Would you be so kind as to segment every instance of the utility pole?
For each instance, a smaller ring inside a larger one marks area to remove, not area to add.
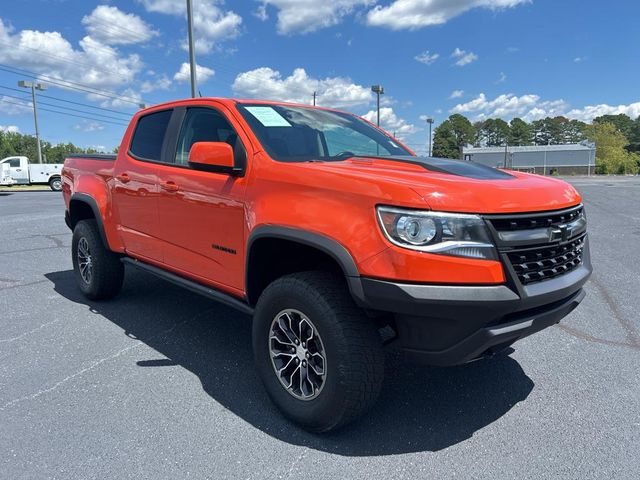
[[[313,93],[313,106],[316,106],[316,101],[317,93],[315,90]]]
[[[190,68],[191,90],[191,94],[192,98],[196,98],[198,90],[197,87],[196,66],[195,51],[194,41],[193,24],[193,19],[192,0],[186,0],[187,4],[188,33]]]
[[[432,157],[432,126],[434,122],[434,118],[428,117],[430,118],[425,119],[429,126],[428,150],[428,157]]]
[[[42,83],[36,83],[28,81],[19,81],[17,86],[24,88],[30,88],[32,93],[32,100],[34,115],[34,120],[37,143],[38,163],[42,164],[42,155],[40,138],[38,120],[37,111],[36,90],[40,90],[42,91],[47,89],[47,85]]]
[[[371,87],[371,91],[377,94],[377,126],[380,127],[380,96],[385,93],[384,92],[384,87],[380,85],[374,85]]]

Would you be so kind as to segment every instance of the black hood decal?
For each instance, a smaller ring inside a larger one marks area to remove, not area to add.
[[[483,180],[503,180],[514,179],[515,177],[506,172],[480,164],[468,161],[449,159],[430,157],[420,157],[419,156],[398,156],[378,157],[387,160],[419,165],[430,171]]]

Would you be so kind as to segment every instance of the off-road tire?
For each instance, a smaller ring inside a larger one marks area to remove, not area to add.
[[[258,300],[253,321],[253,345],[256,367],[270,397],[284,415],[308,430],[316,432],[325,432],[339,428],[351,422],[363,414],[377,399],[383,382],[384,372],[384,354],[379,334],[374,324],[353,301],[343,280],[328,273],[315,271],[286,275],[276,280],[267,287]],[[271,359],[271,344],[269,339],[274,318],[285,309],[294,309],[302,313],[312,322],[321,338],[326,356],[326,374],[323,385],[316,397],[309,400],[301,400],[288,391],[279,379]]]
[[[100,235],[96,221],[92,219],[79,221],[74,228],[72,240],[72,258],[74,271],[79,288],[86,297],[92,300],[101,300],[111,298],[118,294],[121,289],[124,277],[124,266],[120,260],[120,256],[112,252],[106,248]],[[90,257],[91,274],[89,278],[81,272],[80,264],[84,262],[79,257],[79,243],[84,247],[84,241],[88,249]]]

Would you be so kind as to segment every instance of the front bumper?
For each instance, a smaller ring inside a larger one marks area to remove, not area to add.
[[[592,272],[587,238],[585,245],[582,264],[566,274],[547,280],[525,286],[521,285],[513,269],[505,262],[507,283],[503,285],[478,286],[429,285],[398,283],[361,277],[357,290],[352,287],[352,292],[357,292],[356,301],[366,309],[393,313],[400,347],[415,359],[431,365],[454,365],[468,362],[506,348],[520,339],[557,323],[577,307],[585,295],[582,288]]]

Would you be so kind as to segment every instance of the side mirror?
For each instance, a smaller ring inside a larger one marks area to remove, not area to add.
[[[220,173],[235,174],[239,173],[234,167],[234,153],[232,148],[229,144],[222,142],[196,142],[191,147],[188,160],[191,167],[195,169],[210,171]]]

